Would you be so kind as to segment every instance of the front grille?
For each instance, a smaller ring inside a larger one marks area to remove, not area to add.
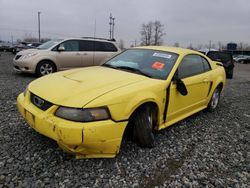
[[[44,111],[45,111],[50,108],[53,104],[37,96],[32,93],[31,92],[30,99],[30,100],[32,103],[33,104],[40,109]]]
[[[15,58],[15,60],[17,60],[23,55],[16,55]]]

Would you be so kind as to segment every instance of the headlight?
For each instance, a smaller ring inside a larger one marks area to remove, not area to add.
[[[88,108],[84,109],[78,108],[60,107],[59,107],[56,112],[55,115],[61,118],[73,121],[80,122],[89,122],[94,121],[105,120],[110,118],[110,114],[108,110],[109,109],[105,107],[93,108]]]
[[[22,56],[21,58],[24,59],[34,56],[38,53],[35,52],[34,53],[30,53]]]

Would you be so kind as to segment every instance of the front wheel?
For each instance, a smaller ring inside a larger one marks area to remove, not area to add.
[[[136,138],[135,138],[138,144],[139,145],[143,147],[148,147],[150,148],[154,146],[154,136],[153,132],[154,124],[154,119],[152,118],[155,118],[154,114],[154,110],[148,106],[144,106],[137,110],[135,114],[134,115],[134,133]]]
[[[44,61],[40,62],[37,66],[36,70],[36,74],[39,76],[42,76],[50,74],[54,72],[56,72],[56,68],[54,64],[52,62],[48,61]]]
[[[220,98],[220,92],[221,92],[219,88],[216,88],[213,93],[207,108],[209,111],[214,111],[218,105]]]

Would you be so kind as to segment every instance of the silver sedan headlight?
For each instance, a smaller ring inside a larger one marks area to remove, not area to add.
[[[59,107],[56,112],[55,115],[58,117],[68,120],[79,122],[87,122],[105,120],[110,119],[110,115],[109,111],[107,107],[89,108],[84,109],[80,108],[61,107]]]
[[[36,55],[37,53],[35,51],[34,53],[30,53],[28,54],[22,55],[21,59],[25,59]]]

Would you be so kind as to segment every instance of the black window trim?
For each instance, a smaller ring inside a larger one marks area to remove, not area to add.
[[[199,55],[201,58],[205,59],[205,60],[208,63],[208,66],[209,66],[209,70],[205,70],[205,66],[204,63],[203,63],[204,73],[210,71],[213,69],[211,68],[210,62],[208,61],[206,57],[203,57],[203,56]],[[202,62],[203,62],[203,61]]]

